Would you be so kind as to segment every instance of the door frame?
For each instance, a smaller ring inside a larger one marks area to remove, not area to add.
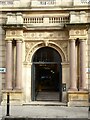
[[[35,65],[39,64],[37,65],[41,64],[44,65],[45,64],[49,65],[50,64],[56,64],[60,67],[61,65],[61,83],[60,80],[60,74],[59,75],[59,82],[60,86],[59,91],[59,100],[61,103],[62,99],[62,66],[60,62],[33,62],[32,64],[32,68],[31,72],[32,70],[31,76],[32,80],[31,81],[31,99],[32,101],[36,101],[36,97],[35,88],[35,78],[36,80],[35,75],[36,70]],[[60,72],[60,70],[59,68],[59,74]]]

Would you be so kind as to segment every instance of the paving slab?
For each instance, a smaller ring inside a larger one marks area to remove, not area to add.
[[[22,106],[10,106],[10,117],[17,118],[17,117],[20,118],[89,118],[90,111],[89,113],[88,111],[88,107],[75,107],[59,106],[42,106],[36,105],[38,106],[34,105],[36,106],[32,105],[24,105]],[[1,115],[0,116],[6,116],[6,106],[1,106],[3,107],[0,107],[1,110],[2,108],[2,112],[0,112]]]

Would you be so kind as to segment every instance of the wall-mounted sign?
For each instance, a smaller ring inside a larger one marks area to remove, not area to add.
[[[86,72],[90,72],[90,68],[86,68]]]
[[[0,68],[0,73],[5,73],[6,72],[6,68]]]

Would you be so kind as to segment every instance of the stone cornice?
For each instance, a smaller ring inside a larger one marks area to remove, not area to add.
[[[23,24],[2,24],[3,28],[6,29],[23,29]]]
[[[73,28],[74,29],[78,29],[76,28],[81,29],[88,29],[90,27],[90,23],[67,23],[66,25],[65,23],[65,28],[72,29]]]
[[[46,12],[44,11],[49,12],[54,12],[52,11],[56,12],[57,11],[58,12],[64,10],[62,11],[66,11],[69,10],[67,11],[78,10],[76,11],[81,10],[89,10],[90,8],[90,6],[79,6],[65,7],[67,6],[63,7],[58,6],[56,7],[42,8],[36,8],[22,7],[1,7],[0,10],[2,12],[12,12],[10,11],[15,12],[37,12],[35,11],[40,12]]]
[[[33,26],[20,24],[2,24],[3,28],[3,29],[7,30],[8,29],[12,30],[10,29],[16,30],[14,29],[22,30],[20,29],[24,30],[28,30],[26,31],[31,30],[36,30],[34,31],[39,30],[50,30],[48,31],[52,30],[56,30],[65,29],[64,25],[56,26]]]

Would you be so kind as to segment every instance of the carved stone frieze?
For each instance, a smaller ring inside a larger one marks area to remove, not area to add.
[[[6,40],[10,40],[17,39],[15,40],[23,39],[23,31],[21,30],[7,30],[6,33]]]
[[[9,30],[7,32],[6,30],[6,35],[7,37],[18,36],[22,36],[23,35],[23,31],[21,30],[11,30],[13,31]]]
[[[87,36],[87,30],[85,29],[74,29],[76,30],[72,29],[69,31],[70,39],[74,39],[78,38],[81,39],[85,39]]]
[[[61,39],[65,40],[64,39],[66,40],[68,37],[68,32],[62,31],[57,31],[55,32],[37,32],[33,33],[35,32],[32,32],[28,33],[30,32],[23,33],[25,41],[26,40],[43,40],[47,39],[52,40],[63,40]]]

